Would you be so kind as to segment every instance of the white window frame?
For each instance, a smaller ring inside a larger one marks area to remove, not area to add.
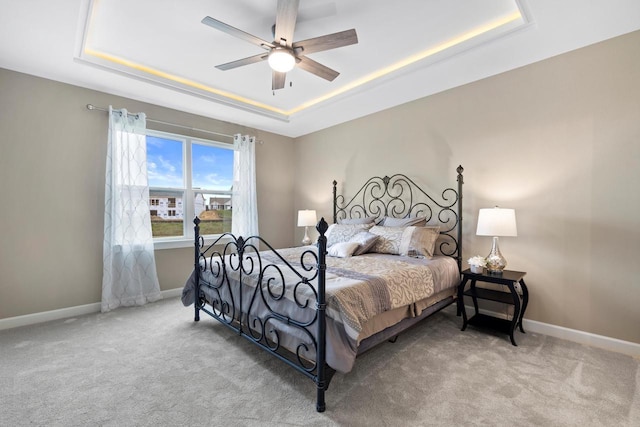
[[[182,192],[183,196],[182,204],[183,210],[183,235],[172,237],[153,237],[154,249],[165,249],[193,247],[194,239],[194,228],[193,219],[195,216],[194,198],[195,192],[193,188],[192,177],[193,173],[192,166],[192,145],[193,143],[226,149],[235,150],[233,144],[226,143],[218,141],[192,137],[184,135],[166,132],[147,129],[146,135],[161,138],[170,139],[182,142],[183,151],[182,155],[183,159],[183,169],[182,171],[184,188],[176,188],[150,187],[150,191]],[[231,191],[204,189],[198,189],[197,192],[223,194],[227,194],[231,196]],[[204,235],[205,244],[210,244],[221,235]]]

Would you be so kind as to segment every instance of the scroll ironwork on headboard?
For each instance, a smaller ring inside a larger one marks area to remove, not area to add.
[[[333,180],[333,222],[337,223],[339,219],[374,217],[381,218],[387,216],[398,218],[419,217],[425,217],[428,224],[440,225],[440,238],[437,245],[439,252],[444,255],[454,257],[457,261],[459,269],[461,269],[462,253],[462,204],[463,166],[457,166],[457,189],[449,188],[444,189],[439,198],[434,198],[403,173],[390,176],[369,178],[365,183],[348,202],[343,195],[337,195],[337,182]]]

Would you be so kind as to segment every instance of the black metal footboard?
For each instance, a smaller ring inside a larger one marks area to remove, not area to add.
[[[294,267],[286,260],[267,242],[259,236],[244,238],[226,232],[205,249],[204,241],[199,232],[200,219],[196,217],[194,221],[195,239],[195,302],[195,321],[200,320],[200,311],[205,312],[249,341],[259,346],[315,382],[317,390],[316,408],[319,413],[325,410],[325,393],[334,371],[326,365],[326,299],[325,288],[327,225],[323,217],[316,227],[320,235],[317,244],[317,251],[309,250],[301,254],[299,264]],[[268,248],[261,253],[258,249],[259,245]]]

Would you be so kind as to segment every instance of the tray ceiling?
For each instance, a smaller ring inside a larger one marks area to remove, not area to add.
[[[202,24],[201,19],[209,16],[268,41],[274,40],[270,29],[275,22],[276,0],[192,0],[184,3],[171,0],[66,0],[58,2],[11,0],[1,22],[0,66],[169,107],[291,136],[301,135],[548,57],[610,37],[637,29],[640,24],[628,15],[640,9],[633,1],[602,2],[602,6],[576,1],[559,2],[538,0],[530,3],[513,0],[408,0],[393,2],[385,0],[353,0],[347,1],[301,0],[294,36],[296,41],[354,28],[358,35],[358,44],[308,55],[313,59],[341,73],[332,83],[296,68],[287,73],[285,89],[271,91],[271,71],[266,61],[224,71],[216,69],[217,65],[264,52],[261,48]],[[11,44],[7,40],[13,30],[25,44]],[[566,12],[567,3],[580,7]],[[585,25],[590,16],[598,25]]]

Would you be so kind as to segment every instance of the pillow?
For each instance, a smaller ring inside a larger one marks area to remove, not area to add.
[[[372,252],[400,255],[406,256],[414,251],[418,254],[430,258],[434,255],[436,241],[439,235],[439,227],[417,227],[413,226],[399,227],[373,226],[370,231],[373,234],[380,236],[372,248]]]
[[[372,216],[368,217],[360,218],[348,218],[338,219],[338,224],[367,224],[374,223],[377,218],[378,217]]]
[[[327,247],[330,247],[337,243],[348,242],[352,237],[361,232],[369,230],[373,225],[373,223],[369,224],[334,224],[330,225],[326,233],[327,241]]]
[[[377,253],[400,255],[400,245],[405,228],[403,227],[393,227],[375,226],[370,229],[371,233],[379,237],[371,249],[371,251]]]
[[[389,217],[384,217],[382,221],[378,224],[382,226],[393,227],[420,226],[426,226],[426,217],[401,218]]]
[[[359,244],[355,242],[340,242],[342,243],[337,243],[331,246],[328,250],[328,254],[329,256],[345,258],[345,257],[349,257],[353,255],[356,249],[358,249]]]
[[[366,231],[364,231],[357,234],[350,239],[350,242],[358,243],[359,246],[353,254],[353,256],[361,255],[369,252],[379,238],[379,236]]]
[[[425,227],[406,227],[412,229],[410,240],[408,243],[408,247],[401,246],[401,255],[408,255],[410,251],[415,250],[417,254],[425,256],[427,258],[434,257],[436,242],[440,235],[439,231],[441,227],[437,226],[427,226]]]

